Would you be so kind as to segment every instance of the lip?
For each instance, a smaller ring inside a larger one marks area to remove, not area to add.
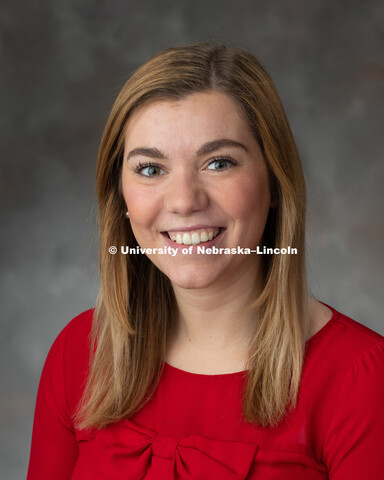
[[[162,235],[163,233],[172,232],[187,232],[195,230],[204,229],[213,229],[220,228],[224,229],[225,228],[219,225],[209,225],[199,224],[189,227],[185,227],[181,228],[177,227],[178,228],[169,229],[161,231]]]
[[[168,230],[165,232],[161,232],[161,236],[162,235],[167,245],[171,247],[180,251],[185,248],[190,249],[188,248],[192,247],[192,253],[197,253],[197,247],[202,247],[209,248],[215,246],[220,243],[222,238],[225,234],[226,228],[220,227],[215,227],[215,228],[221,228],[220,233],[216,237],[209,241],[197,244],[198,245],[189,245],[179,244],[171,240],[166,232],[179,231],[188,231],[193,230],[198,228],[194,227],[187,230]],[[199,227],[200,228],[209,228],[206,226]],[[214,227],[209,227],[210,228],[214,228]]]

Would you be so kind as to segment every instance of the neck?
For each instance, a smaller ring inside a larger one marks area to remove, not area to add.
[[[209,354],[235,352],[242,352],[247,349],[255,328],[256,318],[255,311],[250,309],[249,305],[256,299],[258,290],[257,273],[253,267],[249,271],[236,276],[229,281],[217,283],[203,289],[184,289],[174,286],[174,290],[178,308],[177,321],[171,336],[171,344],[177,345],[179,349],[191,348],[201,353]]]

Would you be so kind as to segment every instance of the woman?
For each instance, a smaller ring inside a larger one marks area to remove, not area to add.
[[[28,479],[217,479],[344,479],[379,478],[383,472],[384,422],[384,337],[307,296],[304,253],[305,187],[298,153],[282,106],[269,75],[254,57],[243,50],[200,44],[166,50],[148,61],[131,76],[115,102],[101,142],[97,171],[99,207],[101,289],[96,309],[79,314],[61,333],[49,353],[39,386]]]

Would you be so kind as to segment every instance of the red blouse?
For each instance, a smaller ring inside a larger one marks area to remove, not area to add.
[[[27,480],[116,480],[163,479],[234,480],[246,479],[269,480],[325,480],[375,480],[384,478],[384,337],[334,310],[331,320],[307,342],[305,360],[297,408],[286,416],[277,428],[263,428],[244,422],[241,411],[241,393],[247,372],[216,375],[205,375],[186,372],[166,364],[158,388],[149,402],[131,418],[97,431],[79,431],[72,426],[71,415],[81,396],[88,365],[88,343],[93,311],[89,310],[72,320],[56,339],[48,355],[39,386],[33,431],[31,454]]]

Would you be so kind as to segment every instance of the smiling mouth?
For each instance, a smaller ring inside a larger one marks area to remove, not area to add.
[[[220,234],[223,229],[222,226],[218,228],[206,229],[202,229],[185,232],[164,232],[172,241],[178,244],[191,245],[196,245],[207,242],[212,240]]]

